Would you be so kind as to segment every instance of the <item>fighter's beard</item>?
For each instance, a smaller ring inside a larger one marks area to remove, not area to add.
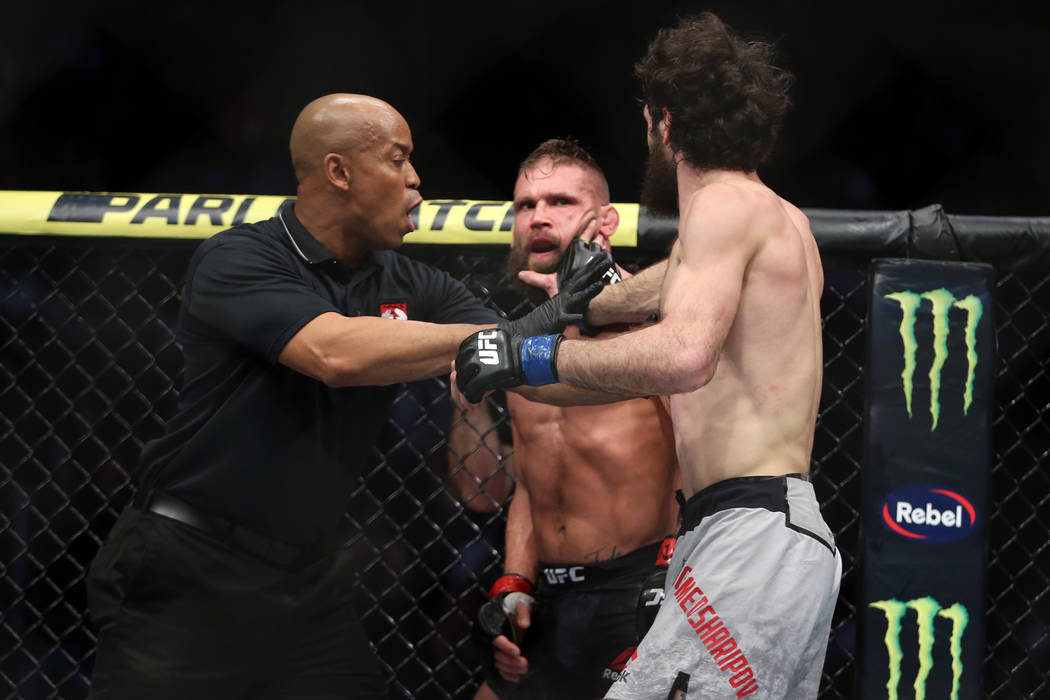
[[[519,294],[536,304],[542,303],[548,298],[545,289],[527,284],[518,279],[518,272],[528,269],[541,273],[552,273],[557,271],[564,253],[560,251],[557,257],[532,268],[528,266],[530,252],[527,246],[520,249],[511,247],[507,257],[506,273],[514,288]]]
[[[647,160],[643,176],[639,203],[652,213],[675,218],[679,215],[678,206],[678,186],[676,169],[674,164],[665,150],[659,148],[651,151]]]

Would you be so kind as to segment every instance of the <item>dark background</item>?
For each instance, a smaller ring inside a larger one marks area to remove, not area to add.
[[[169,3],[61,3],[25,1],[6,9],[0,28],[0,189],[24,189],[266,194],[295,194],[286,148],[289,128],[302,105],[323,93],[342,91],[370,93],[392,102],[410,121],[425,198],[507,199],[517,163],[536,143],[551,136],[576,136],[607,169],[615,201],[636,201],[645,143],[632,67],[657,29],[700,9],[712,9],[743,33],[775,40],[782,65],[796,74],[795,106],[787,118],[776,162],[760,175],[799,206],[862,209],[907,209],[940,202],[949,213],[1030,216],[1050,215],[1050,6],[1046,3],[819,3],[794,0],[717,2],[406,3],[402,2],[328,3],[317,0],[261,0],[250,5],[194,0]]]

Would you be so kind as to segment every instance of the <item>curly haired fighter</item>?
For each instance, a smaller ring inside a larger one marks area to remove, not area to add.
[[[586,320],[594,325],[638,319],[659,311],[659,322],[630,333],[586,343],[559,335],[521,343],[533,351],[523,367],[526,383],[540,385],[552,379],[562,384],[521,392],[547,400],[572,401],[570,387],[585,390],[637,396],[668,394],[684,491],[690,497],[683,509],[681,533],[667,579],[666,601],[636,654],[606,697],[666,699],[680,674],[689,675],[689,688],[707,698],[816,696],[842,567],[831,533],[822,518],[808,474],[822,375],[820,300],[824,274],[806,215],[766,186],[755,171],[768,160],[787,106],[790,76],[772,64],[769,45],[740,39],[712,14],[705,13],[660,32],[636,68],[643,87],[650,156],[643,199],[652,209],[665,205],[679,213],[679,235],[662,274],[641,275],[606,289],[590,303]],[[473,336],[462,343],[457,363],[457,381],[466,396],[476,395],[508,368],[476,365]],[[495,343],[510,365],[520,360],[506,351],[514,339],[500,333]]]

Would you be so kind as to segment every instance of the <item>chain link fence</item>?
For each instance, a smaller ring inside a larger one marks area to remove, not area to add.
[[[84,575],[102,540],[133,493],[132,477],[142,443],[160,434],[165,419],[174,412],[182,367],[175,329],[181,283],[194,241],[75,239],[6,236],[0,241],[0,697],[83,699],[88,693],[95,637],[86,614]],[[464,468],[462,458],[445,444],[453,411],[444,380],[403,385],[361,484],[349,499],[345,542],[360,564],[357,598],[367,631],[387,669],[392,698],[469,698],[480,679],[481,660],[471,636],[473,616],[500,569],[504,511],[481,498],[464,507],[449,472]],[[1050,286],[1045,269],[1016,269],[1000,264],[996,293],[999,357],[995,418],[988,573],[985,695],[995,699],[1050,696],[1050,546],[1050,426]],[[815,489],[842,551],[844,572],[820,697],[852,698],[855,652],[864,360],[868,257],[825,257],[824,325],[825,377],[813,457]],[[514,317],[523,304],[502,277],[505,252],[501,246],[415,246],[404,251],[447,270],[496,307]],[[659,257],[658,252],[616,251],[620,261],[633,270]]]

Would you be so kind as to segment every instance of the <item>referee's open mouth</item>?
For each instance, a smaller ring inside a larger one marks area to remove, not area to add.
[[[422,196],[416,193],[412,203],[407,207],[405,217],[407,221],[408,231],[410,232],[415,230],[415,225],[412,220],[412,211],[418,208],[423,201]]]

